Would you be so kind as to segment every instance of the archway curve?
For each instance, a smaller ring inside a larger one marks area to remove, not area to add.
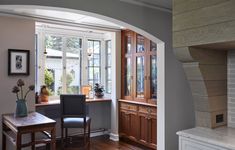
[[[53,10],[76,13],[94,17],[108,21],[112,22],[119,25],[123,26],[136,32],[140,34],[157,43],[158,54],[157,65],[158,70],[157,74],[158,78],[157,80],[158,84],[158,90],[157,94],[158,100],[157,105],[158,107],[157,112],[157,116],[158,116],[157,120],[161,120],[162,121],[157,121],[157,149],[161,149],[161,150],[165,149],[165,42],[164,42],[155,36],[148,32],[136,26],[117,19],[106,16],[100,14],[87,11],[80,10],[67,8],[59,7],[44,6],[34,5],[0,5],[0,9],[4,7],[9,7],[7,6],[18,8],[30,8],[52,10]]]

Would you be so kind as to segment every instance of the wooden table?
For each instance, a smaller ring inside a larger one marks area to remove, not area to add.
[[[33,150],[35,149],[35,145],[38,144],[44,143],[46,144],[50,143],[51,149],[52,150],[56,150],[56,130],[55,126],[57,122],[39,113],[35,112],[30,112],[27,117],[15,117],[14,114],[3,114],[2,117],[2,150],[6,150],[6,138],[7,138],[16,146],[16,150],[21,150],[21,148],[31,146],[31,149]],[[35,140],[35,133],[38,132],[44,132],[44,133],[48,132],[50,133],[50,137],[45,139]],[[22,135],[28,133],[32,134],[31,135],[31,142],[23,144],[21,143],[22,141]],[[15,138],[10,134],[11,132],[15,137]]]

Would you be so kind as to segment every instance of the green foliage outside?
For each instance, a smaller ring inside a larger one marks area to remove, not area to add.
[[[54,83],[53,73],[47,69],[45,69],[45,83],[49,90],[49,96],[53,95],[53,92],[51,88],[49,87],[53,84],[51,83]]]
[[[79,86],[71,86],[69,85],[73,82],[74,78],[72,74],[71,73],[67,73],[66,76],[66,88],[67,86],[66,93],[69,94],[75,94],[79,93]],[[62,92],[62,87],[59,87],[58,91],[57,92],[57,93],[59,96]]]

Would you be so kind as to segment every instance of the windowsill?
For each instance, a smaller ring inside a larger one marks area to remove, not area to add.
[[[56,100],[50,100],[47,102],[42,102],[38,104],[35,104],[35,107],[38,107],[52,105],[56,105],[60,104],[60,100],[58,99]],[[102,102],[109,102],[112,100],[109,98],[87,98],[86,101],[87,103]]]

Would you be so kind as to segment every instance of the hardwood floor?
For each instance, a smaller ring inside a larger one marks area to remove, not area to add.
[[[127,140],[122,140],[118,142],[116,142],[109,140],[109,136],[101,136],[97,137],[91,138],[90,149],[88,150],[151,150],[147,148],[146,148],[142,146]],[[82,144],[78,142],[75,143],[77,144],[68,144],[68,146],[63,150],[85,150],[85,149],[80,147],[82,147]],[[58,142],[57,147],[58,150],[60,150],[60,142]],[[37,148],[37,150],[44,150],[47,148],[43,148]]]

